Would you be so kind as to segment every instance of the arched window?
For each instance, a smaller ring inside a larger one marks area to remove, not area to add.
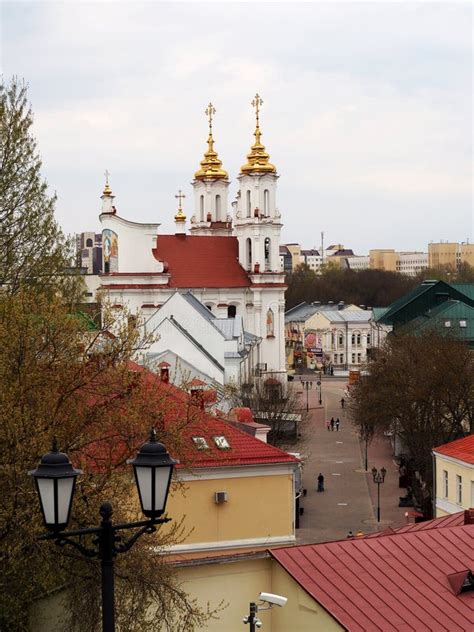
[[[246,238],[246,254],[247,270],[251,272],[252,266],[252,243],[250,238]]]
[[[343,346],[344,344],[344,337],[342,332],[339,332],[338,335],[338,342],[339,346]]]
[[[367,336],[367,345],[370,345],[370,338],[371,340],[370,336],[370,333],[368,333]]]
[[[206,304],[207,309],[211,312],[212,312],[212,304]]]
[[[266,189],[264,191],[264,215],[267,216],[269,215],[269,191],[270,190]]]
[[[264,248],[265,266],[265,270],[268,271],[271,269],[271,242],[270,238],[266,237],[264,241]]]
[[[220,195],[216,195],[215,200],[216,217],[216,221],[221,221],[221,197]]]
[[[86,247],[93,247],[93,240],[90,238],[86,240]]]
[[[203,222],[204,220],[204,197],[202,194],[200,197],[200,221]]]
[[[357,333],[357,346],[360,346],[361,344],[361,334],[359,333]]]
[[[229,305],[227,309],[227,317],[230,318],[235,318],[237,309],[235,305]]]
[[[356,337],[354,333],[353,333],[351,337],[351,344],[354,346],[356,342]]]
[[[247,217],[251,217],[251,191],[249,190],[248,189],[246,194],[247,204]]]

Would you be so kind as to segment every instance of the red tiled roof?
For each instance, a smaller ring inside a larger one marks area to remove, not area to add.
[[[433,449],[433,452],[463,461],[470,464],[474,464],[474,435],[472,434],[465,437],[448,443]]]
[[[380,537],[383,536],[393,534],[393,535],[402,533],[418,531],[430,529],[437,529],[449,526],[458,526],[464,524],[464,510],[453,514],[451,514],[438,518],[417,523],[410,523],[395,529],[390,529],[390,534],[386,531],[369,534],[364,537],[368,538]]]
[[[292,577],[343,626],[352,632],[372,631],[391,632],[410,631],[422,632],[435,631],[460,632],[474,629],[474,591],[455,595],[448,576],[474,569],[474,525],[461,525],[423,529],[373,538],[349,539],[336,542],[274,549],[270,551],[272,555]]]
[[[156,248],[152,249],[155,259],[168,263],[168,272],[171,276],[169,283],[170,287],[186,288],[199,287],[211,288],[216,287],[246,287],[251,285],[247,274],[238,261],[238,241],[236,237],[222,236],[192,236],[158,235]]]

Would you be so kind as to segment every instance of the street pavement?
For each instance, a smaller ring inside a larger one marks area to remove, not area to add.
[[[315,385],[308,391],[309,417],[298,445],[291,447],[291,451],[298,451],[304,456],[303,487],[308,491],[301,503],[305,512],[300,518],[300,528],[296,530],[297,544],[320,542],[345,538],[351,530],[354,535],[359,531],[369,533],[391,527],[401,526],[406,523],[405,508],[398,508],[399,496],[404,496],[405,490],[398,488],[398,471],[393,459],[389,440],[384,438],[375,440],[368,448],[368,473],[364,469],[363,456],[358,436],[351,423],[346,409],[342,410],[340,402],[347,384],[347,379],[322,377],[322,396],[323,406],[319,407],[319,390]],[[377,524],[377,486],[373,481],[370,470],[373,466],[387,469],[385,481],[380,487],[380,499],[381,521]],[[327,430],[325,420],[339,417],[341,422],[339,432]],[[317,492],[317,475],[323,473],[325,480],[325,492]],[[295,381],[296,388],[301,391],[301,408],[306,408],[307,392]],[[302,375],[303,380],[318,378]]]

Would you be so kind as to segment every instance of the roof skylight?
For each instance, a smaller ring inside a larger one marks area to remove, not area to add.
[[[214,436],[213,438],[216,445],[219,449],[230,449],[230,445],[228,441],[225,436]]]
[[[195,436],[197,437],[192,437],[192,439],[194,443],[198,450],[204,450],[209,449],[209,446],[205,438],[200,436]]]

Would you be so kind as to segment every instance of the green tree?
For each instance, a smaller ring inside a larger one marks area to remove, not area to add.
[[[353,419],[361,437],[390,431],[397,434],[405,450],[413,461],[413,468],[420,473],[424,486],[419,490],[418,501],[429,515],[433,483],[431,450],[436,447],[472,432],[474,428],[474,358],[471,351],[462,343],[450,337],[429,332],[421,336],[389,336],[385,344],[367,365],[368,373],[351,387],[350,408]]]
[[[67,243],[54,217],[56,195],[49,195],[47,183],[41,178],[41,161],[31,129],[33,122],[33,114],[27,99],[27,85],[15,78],[9,83],[5,83],[2,78],[0,85],[0,285],[4,291],[17,291],[22,280],[41,286],[50,286],[53,280],[63,276],[70,263],[70,250],[66,247]]]

